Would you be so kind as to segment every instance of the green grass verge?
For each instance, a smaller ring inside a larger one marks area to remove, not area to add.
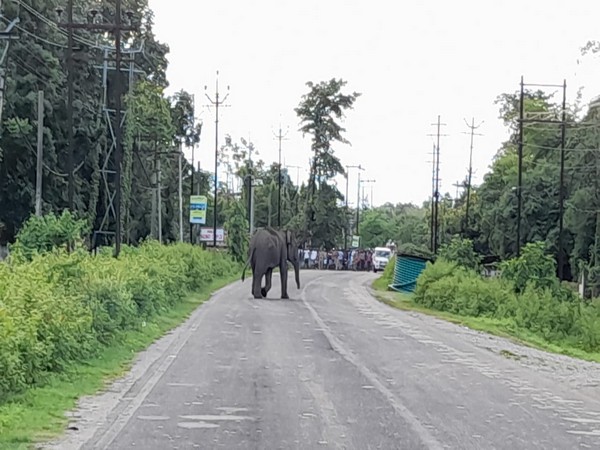
[[[446,312],[429,309],[414,302],[412,294],[399,293],[387,290],[388,286],[387,280],[381,277],[373,282],[372,286],[375,290],[375,295],[378,300],[392,307],[403,310],[417,312],[431,316],[472,329],[508,339],[519,344],[554,353],[565,355],[592,362],[600,362],[600,353],[589,353],[574,347],[565,342],[561,343],[552,343],[529,331],[518,328],[511,320],[501,320],[484,317],[478,317],[462,316]]]
[[[80,396],[95,394],[113,380],[119,377],[129,370],[136,354],[146,348],[165,333],[181,324],[200,305],[210,297],[213,292],[239,279],[239,273],[213,283],[205,289],[188,297],[166,313],[156,318],[144,327],[124,334],[121,339],[103,350],[97,358],[74,365],[65,373],[51,377],[43,387],[31,389],[0,406],[0,450],[18,450],[33,449],[35,444],[53,439],[62,434],[68,424],[65,412],[74,409]]]

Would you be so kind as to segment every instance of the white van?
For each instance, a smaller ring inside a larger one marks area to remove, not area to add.
[[[392,255],[391,249],[384,247],[375,247],[373,255],[373,271],[376,272],[380,270],[384,270]]]

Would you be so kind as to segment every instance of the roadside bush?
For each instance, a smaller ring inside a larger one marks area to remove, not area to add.
[[[442,245],[439,251],[439,257],[447,261],[453,262],[461,266],[471,270],[480,271],[481,267],[481,257],[475,252],[472,241],[468,239],[463,239],[458,237],[454,237],[449,244]]]
[[[517,327],[532,332],[550,342],[567,342],[571,345],[587,351],[600,351],[600,299],[588,305],[583,303],[569,287],[560,285],[556,279],[552,279],[548,274],[553,262],[546,258],[541,245],[531,245],[518,260],[507,262],[508,274],[504,273],[503,278],[485,279],[475,272],[440,258],[435,264],[428,263],[426,268],[417,280],[414,301],[429,308],[465,316],[479,317],[481,316],[505,320]]]
[[[60,248],[45,254],[30,253],[31,261],[15,260],[0,265],[0,402],[6,400],[10,395],[43,382],[49,374],[63,371],[71,363],[92,357],[104,346],[116,339],[125,331],[130,330],[172,308],[189,293],[206,286],[212,281],[232,275],[240,267],[226,255],[207,251],[185,244],[163,246],[155,242],[147,242],[137,248],[124,247],[118,260],[108,251],[92,256],[82,249],[69,253]]]
[[[26,221],[17,236],[15,244],[11,246],[11,258],[16,259],[20,259],[31,260],[33,256],[39,253],[44,253],[58,248],[62,248],[66,250],[72,250],[83,241],[83,235],[86,231],[88,227],[85,221],[77,219],[67,210],[57,217],[53,212],[41,217],[33,215]]]
[[[534,287],[540,289],[550,288],[556,291],[559,286],[559,282],[556,276],[556,264],[552,256],[548,255],[545,251],[545,244],[541,242],[529,243],[523,247],[521,256],[504,262],[500,266],[502,278],[506,279],[512,282],[517,293],[523,292],[529,283],[533,283]]]
[[[396,255],[393,255],[390,259],[383,271],[381,277],[386,282],[386,286],[391,284],[393,281],[395,271],[396,261]]]

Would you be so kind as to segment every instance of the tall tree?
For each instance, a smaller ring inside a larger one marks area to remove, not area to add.
[[[338,174],[345,174],[344,169],[339,159],[334,153],[334,143],[351,144],[343,135],[344,129],[337,120],[344,119],[346,109],[352,109],[356,100],[361,94],[355,92],[351,94],[342,93],[342,88],[348,83],[340,79],[332,79],[316,84],[310,82],[306,83],[309,89],[308,93],[303,96],[299,105],[295,110],[301,122],[300,130],[304,135],[309,134],[312,138],[311,150],[313,155],[305,206],[305,219],[304,230],[308,231],[318,219],[316,215],[318,211],[327,211],[317,203],[319,199],[326,199],[330,203],[332,199],[327,190],[322,197],[317,191]],[[344,224],[339,231],[343,232]]]

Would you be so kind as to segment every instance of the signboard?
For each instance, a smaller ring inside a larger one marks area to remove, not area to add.
[[[352,247],[354,248],[358,248],[360,245],[360,236],[352,236]]]
[[[200,240],[204,242],[213,243],[213,232],[214,231],[212,227],[202,227],[200,231]],[[224,245],[227,235],[223,228],[217,228],[217,245]]]
[[[196,196],[190,196],[190,223],[193,224],[201,224],[201,225],[206,223],[206,214],[208,201],[206,196],[194,195]]]

